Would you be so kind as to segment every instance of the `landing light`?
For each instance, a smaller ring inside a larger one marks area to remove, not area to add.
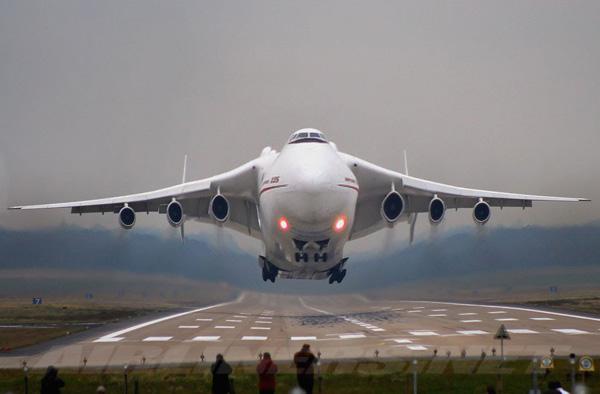
[[[278,223],[281,230],[285,232],[285,231],[289,230],[290,227],[289,223],[285,217],[281,217]]]
[[[346,217],[342,215],[335,220],[333,228],[335,229],[333,230],[337,232],[341,232],[345,229],[346,225]]]

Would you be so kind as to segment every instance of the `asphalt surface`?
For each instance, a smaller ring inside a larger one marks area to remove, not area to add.
[[[324,359],[422,357],[429,357],[437,350],[438,357],[461,357],[463,352],[468,357],[479,357],[483,351],[489,356],[500,354],[500,341],[493,338],[500,325],[504,324],[512,338],[503,344],[506,356],[546,356],[553,347],[556,355],[581,354],[600,355],[600,318],[573,313],[546,311],[524,307],[419,301],[371,301],[359,295],[331,296],[301,296],[247,293],[233,301],[160,317],[88,336],[41,351],[37,354],[25,353],[21,355],[0,357],[0,368],[20,367],[23,360],[27,360],[29,366],[43,368],[50,364],[63,367],[81,366],[85,358],[87,367],[99,367],[131,365],[174,365],[193,362],[212,362],[217,353],[222,353],[230,361],[255,361],[261,352],[269,351],[276,360],[290,360],[303,343],[309,343],[315,353],[320,352]]]

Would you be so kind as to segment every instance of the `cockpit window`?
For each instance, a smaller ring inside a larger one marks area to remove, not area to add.
[[[290,144],[295,143],[312,142],[325,143],[327,142],[323,134],[319,132],[297,132],[292,135],[289,141]]]

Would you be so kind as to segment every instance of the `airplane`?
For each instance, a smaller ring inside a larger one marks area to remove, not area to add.
[[[406,221],[410,226],[410,240],[412,244],[417,214],[427,213],[431,225],[442,223],[447,209],[470,208],[476,225],[484,225],[490,220],[492,207],[531,207],[533,201],[566,202],[590,201],[583,198],[568,198],[507,193],[458,187],[409,176],[405,157],[405,173],[386,169],[338,150],[335,144],[327,140],[321,131],[311,128],[294,131],[280,153],[268,146],[263,149],[260,156],[230,171],[204,179],[187,182],[185,160],[182,183],[166,188],[137,194],[75,202],[10,207],[9,209],[28,210],[58,208],[70,208],[72,214],[111,213],[117,214],[119,225],[126,230],[134,227],[137,214],[155,212],[165,215],[169,224],[180,229],[183,240],[185,222],[189,220],[212,223],[239,231],[262,241],[264,246],[264,254],[257,257],[263,280],[275,282],[276,278],[299,279],[328,279],[329,283],[341,283],[346,275],[347,258],[344,254],[345,243]]]

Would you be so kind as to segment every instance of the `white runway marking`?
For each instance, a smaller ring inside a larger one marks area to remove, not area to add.
[[[424,309],[424,307],[420,306],[419,307],[415,307],[412,309]]]
[[[552,331],[570,335],[576,335],[589,334],[589,332],[581,330],[575,329],[552,329]]]
[[[448,310],[446,309],[433,309],[430,311],[435,312],[444,312]]]
[[[534,318],[530,318],[530,320],[539,321],[553,321],[556,319],[545,317],[532,317]]]
[[[178,327],[178,328],[183,329],[196,329],[200,327],[196,325],[181,325],[179,326]]]
[[[256,327],[252,326],[254,327],[250,327],[250,329],[255,330],[271,330],[271,327]]]
[[[107,343],[118,342],[124,339],[123,337],[102,337],[93,341],[93,342],[98,343]]]
[[[340,334],[339,337],[341,339],[354,339],[361,338],[365,338],[367,337],[363,334]]]
[[[235,326],[222,325],[218,325],[213,327],[216,329],[235,329]]]
[[[233,318],[241,318],[246,319],[247,317],[248,316],[238,315],[234,315]]]
[[[316,340],[316,336],[293,336],[289,339],[292,341],[301,341]]]
[[[539,332],[533,330],[527,329],[507,329],[508,332],[514,334],[538,334]]]
[[[264,315],[260,317],[257,319],[266,320],[270,320],[274,318],[270,316],[264,316]]]
[[[227,319],[226,322],[236,323],[240,323],[243,321],[241,320],[231,319]]]
[[[255,321],[255,323],[260,324],[272,324],[272,322],[270,321],[264,321],[259,320]]]
[[[165,342],[170,340],[174,337],[170,336],[152,336],[144,339],[143,338],[143,342]]]
[[[412,340],[408,339],[394,339],[393,341],[399,344],[403,344],[412,343]]]
[[[406,308],[394,308],[396,309],[391,309],[394,311],[402,311]]]
[[[106,335],[99,339],[106,339],[102,342],[110,342],[105,340],[107,339],[118,337],[126,333],[142,328],[159,323],[176,318],[199,312],[215,308],[232,304],[240,302],[245,298],[245,293],[242,293],[236,300],[196,309],[164,317],[140,324]]]
[[[520,319],[514,318],[499,318],[494,320],[498,321],[517,321]]]
[[[213,319],[211,318],[198,318],[194,320],[199,321],[208,322],[213,321]]]
[[[197,336],[193,338],[192,341],[218,341],[220,338],[220,336]]]
[[[370,330],[376,332],[381,332],[386,331],[385,329],[381,328],[374,328]]]
[[[482,321],[480,320],[460,320],[460,322],[465,323],[477,323]]]
[[[464,335],[484,335],[489,334],[488,332],[480,330],[465,330],[461,331],[457,331],[457,333]]]
[[[439,336],[439,334],[433,331],[409,331],[410,334],[416,336]]]
[[[410,313],[415,313],[424,312],[421,310],[410,310],[406,312]]]
[[[427,316],[431,317],[445,317],[448,315],[444,314],[431,314]]]
[[[546,314],[556,316],[567,317],[585,320],[600,322],[600,318],[591,317],[564,313],[547,311],[530,308],[493,305],[470,304],[466,303],[443,302],[439,301],[417,301],[407,300],[401,302],[414,303],[421,303],[434,304],[445,305],[464,306],[485,308],[496,309],[502,309],[520,311],[531,312],[535,313]]]
[[[421,351],[426,350],[428,349],[424,346],[420,345],[407,345],[407,348],[410,350]]]
[[[504,314],[508,312],[505,311],[491,311],[487,313],[491,314]]]
[[[241,339],[241,340],[246,341],[263,341],[267,340],[267,337],[265,336],[243,336]]]
[[[472,312],[469,312],[465,313],[460,313],[457,315],[462,316],[470,316],[477,315],[477,313]]]

